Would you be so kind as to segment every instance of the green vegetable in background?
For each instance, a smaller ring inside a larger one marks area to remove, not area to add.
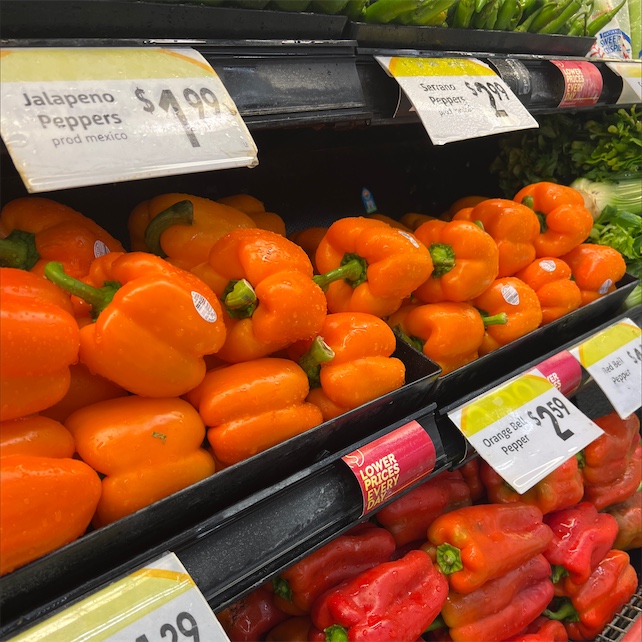
[[[498,176],[499,186],[506,197],[510,198],[525,185],[541,181],[548,181],[569,185],[577,178],[584,177],[594,180],[610,180],[614,174],[642,172],[642,124],[638,107],[634,106],[629,109],[588,114],[579,113],[572,116],[561,114],[539,116],[539,129],[516,133],[499,141],[500,151],[490,170]]]
[[[640,225],[642,225],[642,190],[642,173],[631,175],[613,175],[609,181],[598,182],[585,178],[576,179],[570,186],[580,192],[584,198],[586,207],[592,214],[594,219],[600,217],[606,207],[610,207],[625,211],[640,218]]]

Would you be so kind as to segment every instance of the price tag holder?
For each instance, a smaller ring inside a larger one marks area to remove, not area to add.
[[[212,642],[230,642],[228,637],[203,596],[175,554],[170,553],[75,604],[40,624],[13,638],[9,642],[38,642],[46,640],[63,640],[67,642],[165,642],[170,639],[176,642],[193,642],[197,640]]]
[[[535,369],[491,390],[471,403],[447,414],[485,461],[509,484],[518,492],[523,494],[556,468],[600,436],[604,432],[564,397],[544,375]]]
[[[626,318],[605,329],[570,351],[590,374],[609,400],[620,417],[625,418],[642,406],[642,331],[632,319]]]
[[[3,49],[0,70],[0,95],[2,102],[0,133],[29,193],[236,167],[257,165],[257,148],[234,103],[216,73],[199,53],[191,49],[140,48],[25,48]]]
[[[362,516],[374,510],[383,503],[412,484],[433,471],[436,463],[436,450],[433,441],[424,428],[417,421],[413,420],[388,434],[342,457],[355,476],[361,488],[363,500]]]
[[[615,104],[621,104],[638,103],[642,101],[642,61],[638,60],[631,60],[626,62],[606,62],[606,65],[615,73],[622,78],[623,83],[622,92]]]
[[[538,123],[530,114],[504,81],[487,65],[476,59],[456,58],[411,58],[374,56],[388,74],[395,78],[417,112],[433,144],[438,145],[495,134],[538,127]]]
[[[564,78],[565,88],[563,96],[558,106],[563,108],[570,107],[589,107],[596,104],[601,94],[603,85],[603,78],[598,68],[590,62],[584,61],[552,60],[552,64],[560,70]]]

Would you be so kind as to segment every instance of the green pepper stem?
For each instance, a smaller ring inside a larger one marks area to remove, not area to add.
[[[27,270],[31,270],[40,258],[40,256],[36,248],[35,238],[35,234],[15,229],[5,238],[0,240],[0,267],[7,267]]]
[[[288,581],[280,576],[275,576],[272,580],[273,589],[275,594],[290,602],[291,602],[292,598],[292,591]]]
[[[165,259],[167,255],[162,248],[160,240],[162,233],[170,227],[177,225],[193,225],[193,203],[187,199],[176,203],[159,213],[150,221],[145,230],[145,244],[150,252]]]
[[[569,575],[568,570],[564,566],[560,565],[552,565],[552,571],[551,580],[554,584],[560,581],[564,577]]]
[[[550,619],[557,620],[564,620],[570,622],[579,621],[579,616],[577,611],[569,598],[564,598],[556,612],[550,609],[544,610],[543,614]]]
[[[366,273],[367,267],[363,259],[353,258],[340,266],[321,275],[314,276],[313,280],[325,291],[330,284],[341,279],[348,281],[351,285],[354,283],[359,284],[366,280]]]
[[[334,351],[328,345],[321,336],[316,336],[307,352],[298,360],[298,364],[304,371],[308,377],[310,388],[315,388],[320,386],[320,373],[321,363],[325,363],[331,361],[335,355]]]
[[[425,342],[424,340],[420,338],[415,336],[411,336],[405,333],[400,324],[393,327],[393,332],[396,336],[407,344],[416,349],[420,352],[423,352],[423,349]]]
[[[250,316],[256,307],[257,299],[255,291],[250,282],[245,279],[242,279],[234,282],[230,282],[223,299],[224,304],[231,316],[241,318]]]
[[[445,575],[454,573],[463,569],[463,563],[461,557],[461,553],[460,549],[447,543],[443,543],[437,547],[437,564]]]
[[[44,268],[44,276],[62,289],[82,299],[92,306],[92,314],[95,319],[109,304],[122,284],[115,282],[106,282],[103,288],[97,288],[89,285],[66,274],[64,270],[64,266],[59,262],[48,262]]]
[[[586,466],[586,458],[584,452],[581,450],[575,454],[575,456],[578,462],[578,466],[581,470],[582,469]]]
[[[451,245],[440,243],[433,243],[428,247],[433,263],[433,271],[430,276],[433,278],[439,278],[452,270],[456,264],[456,258],[455,253]]]
[[[495,315],[481,314],[482,319],[484,324],[484,327],[488,327],[490,325],[502,325],[507,323],[508,319],[507,313],[503,312]]]
[[[348,642],[348,638],[347,631],[344,627],[340,625],[335,624],[324,629],[325,637],[327,642]]]

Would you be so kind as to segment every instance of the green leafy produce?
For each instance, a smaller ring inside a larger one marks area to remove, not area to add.
[[[594,224],[589,236],[590,242],[612,247],[620,252],[629,266],[634,267],[639,271],[642,267],[642,216],[627,211],[619,210],[613,206],[607,206]]]
[[[603,182],[593,181],[587,178],[576,179],[570,186],[582,194],[586,205],[595,220],[599,217],[607,207],[615,208],[640,217],[642,213],[642,173],[634,175],[613,175],[611,180]]]
[[[549,181],[568,185],[578,178],[584,177],[594,180],[608,180],[616,173],[642,173],[642,122],[638,108],[634,106],[627,110],[623,108],[610,112],[606,111],[598,114],[577,114],[570,116],[563,114],[544,115],[539,118],[540,129],[517,133],[500,140],[500,151],[490,170],[498,175],[500,187],[506,197],[510,198],[525,185],[540,181]]]

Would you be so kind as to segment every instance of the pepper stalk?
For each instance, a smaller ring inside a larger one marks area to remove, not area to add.
[[[60,288],[80,298],[92,306],[91,314],[94,321],[98,316],[111,302],[115,294],[122,285],[117,282],[107,281],[101,289],[87,284],[66,274],[62,263],[53,261],[47,263],[44,268],[44,276]]]
[[[162,258],[169,256],[165,253],[161,245],[160,239],[163,232],[174,225],[193,225],[194,219],[192,202],[188,200],[184,200],[176,203],[161,212],[152,219],[146,227],[144,236],[145,244],[150,252]]]
[[[35,266],[40,257],[36,247],[35,238],[35,234],[20,230],[14,229],[8,236],[0,240],[0,267],[8,267],[26,270],[28,271]]]

